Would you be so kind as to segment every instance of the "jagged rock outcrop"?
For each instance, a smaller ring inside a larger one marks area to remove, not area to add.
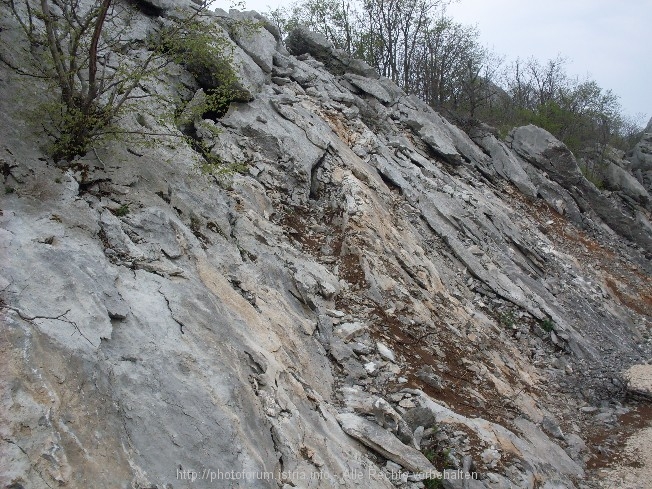
[[[240,79],[250,96],[233,104],[221,119],[185,120],[201,143],[224,161],[245,163],[248,169],[221,183],[196,171],[198,154],[184,141],[144,146],[132,141],[109,142],[68,165],[54,165],[40,147],[41,129],[23,118],[24,110],[52,96],[40,84],[0,65],[0,155],[6,190],[0,204],[2,334],[0,338],[2,433],[0,459],[9,466],[0,476],[2,487],[261,487],[378,488],[423,488],[420,472],[447,467],[477,476],[470,487],[578,487],[591,482],[583,439],[596,425],[605,426],[627,409],[608,399],[618,390],[621,369],[649,360],[650,230],[584,180],[570,151],[536,127],[517,128],[506,145],[491,135],[473,139],[423,103],[339,53],[323,39],[302,29],[292,34],[286,51],[270,26],[246,35],[233,29],[233,21],[257,15],[221,11],[212,18],[231,38]],[[174,91],[164,103],[201,96],[204,80],[173,64],[146,88],[155,93]],[[159,28],[158,11],[136,12],[143,32]],[[15,26],[2,9],[0,37],[15,35]],[[120,124],[138,131],[138,105]],[[642,220],[648,211],[632,203]],[[151,119],[152,132],[163,122]]]
[[[492,165],[498,175],[511,182],[525,195],[532,198],[537,197],[537,188],[533,183],[518,158],[505,143],[499,140],[489,132],[485,130],[476,130],[470,135],[473,139],[488,155],[491,159]]]
[[[546,131],[533,125],[513,129],[508,138],[508,142],[516,153],[538,169],[547,173],[555,182],[568,191],[582,213],[593,213],[617,233],[639,244],[648,252],[652,251],[652,240],[649,226],[645,228],[636,218],[623,212],[608,199],[590,182],[582,174],[574,156],[563,144]],[[640,198],[646,202],[641,192]]]
[[[652,191],[652,119],[651,119],[645,129],[642,139],[636,146],[630,159],[632,167],[632,171],[637,178],[644,186],[650,194]]]
[[[374,69],[364,62],[358,59],[353,58],[343,51],[335,48],[333,45],[323,34],[310,31],[306,26],[300,26],[291,32],[285,42],[290,53],[297,56],[309,54],[316,59],[324,63],[330,71],[339,74],[350,73],[360,75],[369,78],[378,79],[379,77]]]
[[[390,460],[397,463],[409,471],[417,473],[431,473],[438,477],[437,471],[428,459],[420,452],[414,448],[405,445],[400,440],[377,424],[362,417],[349,413],[344,413],[338,416],[338,420],[343,429],[346,433],[359,440],[365,445]]]
[[[605,189],[609,191],[618,192],[626,199],[632,199],[638,204],[644,206],[650,203],[650,197],[644,186],[631,174],[631,164],[622,158],[622,155],[608,147],[601,162],[597,164],[597,170],[596,175],[601,181]]]
[[[202,4],[200,0],[137,0],[136,4],[139,8],[151,15],[163,15],[178,9],[189,8],[194,4],[198,5]]]

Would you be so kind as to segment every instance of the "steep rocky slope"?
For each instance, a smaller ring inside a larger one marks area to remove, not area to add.
[[[651,119],[645,129],[643,137],[634,149],[630,158],[631,167],[632,171],[637,178],[645,187],[648,192],[652,191],[652,119]]]
[[[5,488],[356,487],[424,487],[421,477],[448,469],[444,487],[596,487],[597,476],[586,463],[597,450],[592,433],[605,437],[632,408],[617,402],[626,387],[620,371],[650,359],[649,319],[651,311],[649,195],[636,184],[601,192],[582,176],[574,156],[548,133],[533,126],[514,129],[505,142],[478,128],[472,138],[362,63],[332,49],[320,36],[299,29],[290,36],[288,52],[268,25],[251,34],[231,33],[241,79],[253,97],[248,103],[234,103],[224,118],[196,122],[197,136],[225,161],[246,163],[248,170],[225,185],[197,172],[193,148],[175,142],[149,147],[120,142],[98,148],[70,165],[54,165],[42,151],[43,137],[23,116],[26,109],[49,96],[39,84],[0,65],[0,155],[6,191],[0,205],[2,329],[0,480]],[[191,98],[200,86],[181,66],[172,66],[148,90]],[[137,13],[134,37],[156,27],[168,4],[156,3],[157,9]],[[122,124],[137,130],[143,119],[154,132],[161,122],[136,112]],[[227,31],[232,20],[256,14],[216,12],[213,19]],[[2,38],[16,44],[16,27],[3,10]],[[469,472],[479,480],[451,480]],[[205,125],[222,129],[217,137]]]

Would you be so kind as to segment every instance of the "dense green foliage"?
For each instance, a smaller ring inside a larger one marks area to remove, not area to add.
[[[448,0],[300,0],[288,7],[267,13],[284,34],[301,23],[324,34],[336,47],[364,60],[377,69],[378,73],[392,79],[408,93],[413,93],[467,129],[481,121],[491,124],[504,134],[513,126],[531,123],[541,126],[563,141],[575,152],[611,144],[626,150],[639,133],[638,124],[624,116],[615,94],[598,86],[595,81],[572,78],[566,72],[566,61],[560,57],[542,63],[533,58],[510,63],[481,45],[477,28],[460,24],[445,13]]]
[[[248,93],[240,87],[238,78],[233,66],[232,45],[217,26],[200,18],[191,18],[183,22],[175,21],[169,22],[150,43],[152,50],[168,60],[184,66],[195,78],[204,90],[206,95],[201,104],[190,108],[191,115],[185,110],[185,117],[198,116],[208,113],[224,113],[233,99],[248,98]]]

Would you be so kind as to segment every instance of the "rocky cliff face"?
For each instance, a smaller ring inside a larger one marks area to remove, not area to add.
[[[627,408],[612,399],[624,389],[619,371],[650,358],[649,321],[652,305],[649,258],[652,248],[646,190],[601,192],[583,177],[572,154],[548,133],[533,126],[514,129],[506,142],[478,129],[472,138],[415,98],[305,30],[294,32],[288,53],[270,26],[248,35],[232,33],[239,74],[253,100],[234,104],[222,119],[197,122],[198,137],[226,161],[246,162],[248,170],[223,186],[196,172],[192,148],[180,143],[147,148],[121,142],[98,148],[66,168],[53,165],[39,148],[43,141],[23,117],[24,109],[48,96],[39,85],[0,65],[0,154],[5,186],[0,215],[2,315],[0,480],[5,488],[360,487],[424,487],[421,477],[449,468],[443,487],[593,487],[596,483],[587,467],[593,430],[607,430]],[[181,66],[174,66],[149,88],[160,92],[184,85],[181,95],[189,99],[200,86]],[[167,6],[137,14],[139,33],[155,28]],[[216,12],[213,19],[227,30],[231,20],[256,14]],[[10,40],[15,27],[4,13],[2,35]],[[452,475],[472,473],[480,478],[463,483]],[[222,134],[201,130],[207,124],[217,126]],[[126,127],[138,127],[136,110]]]
[[[648,192],[652,191],[652,118],[646,127],[642,140],[637,144],[630,159],[632,171],[637,178],[645,187]]]

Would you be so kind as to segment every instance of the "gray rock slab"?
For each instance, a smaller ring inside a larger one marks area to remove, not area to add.
[[[265,28],[266,20],[259,14],[253,11],[247,12],[240,12],[236,10],[232,10],[228,18],[236,21],[232,23],[232,35],[235,42],[260,68],[264,73],[268,74],[272,72],[273,62],[274,56],[277,52],[276,40],[271,32]]]
[[[436,474],[437,472],[435,468],[423,454],[417,450],[404,444],[391,433],[374,423],[354,414],[348,413],[344,413],[337,416],[338,421],[345,432],[376,452],[398,464],[411,472]]]
[[[364,323],[358,322],[354,322],[352,323],[344,323],[338,326],[334,329],[334,333],[345,341],[349,341],[365,331],[367,327]]]
[[[616,232],[642,246],[647,250],[652,250],[652,238],[647,231],[635,223],[635,219],[625,214],[611,203],[598,189],[583,176],[574,156],[566,146],[545,130],[533,125],[529,125],[513,129],[506,140],[513,150],[540,170],[547,172],[550,178],[569,191],[580,208],[584,212],[592,210],[610,227]]]
[[[490,155],[490,161],[498,174],[510,181],[524,194],[530,197],[536,197],[537,193],[537,189],[519,162],[518,158],[514,154],[502,141],[497,140],[494,136],[489,134],[479,139],[478,142]]]

